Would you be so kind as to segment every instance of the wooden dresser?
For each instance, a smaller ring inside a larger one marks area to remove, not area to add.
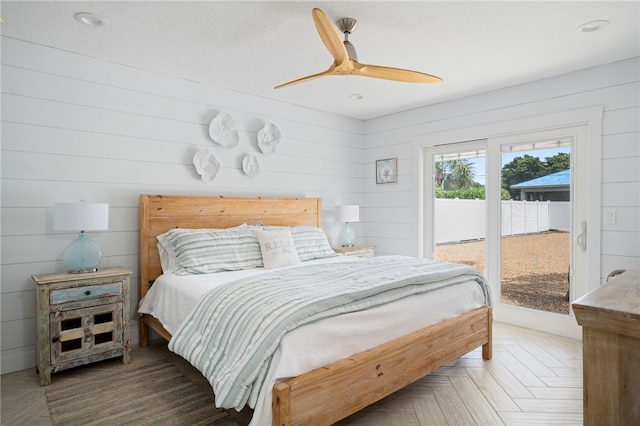
[[[604,285],[575,301],[572,305],[578,324],[583,327],[584,425],[640,425],[640,268],[636,268],[619,275]]]

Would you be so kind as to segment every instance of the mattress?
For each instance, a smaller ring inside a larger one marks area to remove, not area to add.
[[[302,326],[286,334],[274,355],[267,378],[259,392],[251,425],[265,425],[271,423],[271,395],[273,386],[277,380],[292,377],[374,347],[394,339],[482,306],[484,302],[483,291],[476,281],[470,281],[408,297],[383,305],[326,319]],[[176,332],[183,320],[206,292],[215,287],[244,277],[274,271],[258,268],[248,270],[224,272],[209,274],[182,276],[164,274],[158,278],[140,304],[139,312],[152,315],[172,334]],[[367,260],[355,257],[340,256],[331,258],[309,261],[302,264],[330,264],[334,262],[355,262]]]

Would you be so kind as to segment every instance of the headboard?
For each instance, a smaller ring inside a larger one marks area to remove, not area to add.
[[[284,226],[297,226],[302,225],[321,226],[321,199],[317,198],[238,197],[174,195],[156,195],[140,194],[140,299],[145,296],[150,284],[162,273],[157,245],[157,236],[173,228],[227,228],[245,223],[254,224],[261,222],[265,225]]]

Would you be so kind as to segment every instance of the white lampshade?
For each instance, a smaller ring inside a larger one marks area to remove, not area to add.
[[[54,220],[53,229],[57,231],[71,231],[108,230],[109,218],[109,205],[104,203],[75,202],[77,203],[58,203],[54,204]]]
[[[335,222],[359,222],[359,205],[340,205],[335,207]]]
[[[61,231],[81,231],[78,237],[65,249],[62,260],[71,273],[95,272],[102,261],[102,252],[99,246],[84,232],[90,230],[108,230],[108,224],[109,208],[107,203],[95,203],[77,202],[75,203],[60,203],[54,204],[54,230]]]

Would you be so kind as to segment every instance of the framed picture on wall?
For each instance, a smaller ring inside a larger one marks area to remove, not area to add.
[[[390,158],[388,159],[382,159],[376,161],[376,184],[397,183],[397,158]]]

